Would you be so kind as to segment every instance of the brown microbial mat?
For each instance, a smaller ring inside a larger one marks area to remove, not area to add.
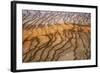
[[[22,38],[23,38],[22,45],[23,46],[22,50],[23,54],[22,53],[23,61],[24,63],[31,62],[41,62],[54,61],[58,61],[81,60],[86,60],[91,58],[91,49],[90,45],[91,39],[91,15],[90,13],[74,12],[55,11],[50,11],[34,10],[23,10],[22,13],[22,27],[23,25],[22,31],[23,29]]]

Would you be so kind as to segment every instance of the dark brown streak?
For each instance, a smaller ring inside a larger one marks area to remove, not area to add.
[[[91,42],[91,38],[90,37],[91,35],[89,33],[85,33],[87,37],[87,39],[89,44],[88,44],[88,49],[90,49],[91,48],[91,43],[90,42]],[[90,51],[89,50],[87,50],[87,59],[89,59],[91,57],[88,55],[88,53],[90,53]],[[90,36],[89,36],[90,35]]]
[[[36,46],[26,53],[23,55],[27,55],[26,56],[24,60],[24,62],[26,58],[31,52],[32,54],[33,50],[35,50],[35,49],[38,45],[40,43],[38,38],[36,38],[37,42],[38,42]]]
[[[88,42],[89,43],[88,48],[90,48],[90,44],[91,40],[90,42],[91,38],[90,36],[92,36],[88,33],[83,32],[86,34]]]
[[[87,56],[89,55],[87,55],[89,51],[88,50],[90,44],[88,44],[88,47],[86,47],[86,51],[85,55]],[[86,35],[88,43],[89,43],[89,41],[87,34],[84,32],[84,35]],[[84,42],[83,41],[83,43],[84,43]],[[85,47],[84,46],[84,48],[85,48]],[[88,60],[88,57],[87,58]]]
[[[38,41],[37,38],[34,38],[29,41],[34,42],[35,40]],[[26,52],[24,55],[27,54]],[[29,52],[31,51],[30,49]],[[37,42],[37,44],[38,44],[38,43]]]
[[[42,52],[40,56],[40,59],[38,60],[42,60],[43,53],[45,52],[46,48],[50,47],[52,44],[52,42],[53,44],[55,40],[56,42],[56,38],[54,34],[53,37],[54,35],[54,40],[51,41],[48,46],[45,47],[43,51],[42,49]],[[55,34],[56,34],[56,33],[55,32]]]
[[[52,37],[48,36],[50,35],[44,35],[49,37],[49,41],[45,43],[43,43],[40,47],[39,45],[38,49],[34,52],[32,60],[33,59],[34,59],[36,54],[37,54],[38,51],[45,47],[49,45],[50,41],[52,41]]]
[[[49,58],[48,57],[50,53],[53,49],[54,48],[58,45],[59,45],[64,41],[60,41],[60,42],[53,46],[51,48],[48,52],[47,56],[46,56],[45,60]],[[57,30],[58,35],[60,35],[61,39],[62,38],[60,34],[58,32]]]
[[[75,44],[76,44],[74,50],[73,49],[74,53],[74,60],[78,59],[77,58],[76,55],[77,43],[77,34],[76,36],[77,32],[76,31],[76,35],[75,33],[76,37],[75,35],[75,41],[76,39]]]
[[[60,58],[60,54],[61,54],[72,47],[72,45],[70,45],[70,46],[58,53],[57,58],[54,60],[56,61]]]
[[[65,49],[64,49],[60,52],[57,54],[56,53],[57,57],[57,59],[55,56],[56,60],[55,58],[56,62],[59,58],[60,54],[67,50],[73,46],[71,42],[71,41],[73,37],[73,36],[65,43],[66,45],[69,41],[71,45]],[[64,32],[65,32],[65,31],[64,30]]]
[[[78,32],[79,37],[81,40],[83,44],[84,49],[85,47],[85,45],[82,38],[81,37],[80,33]]]
[[[65,44],[61,47],[59,49],[55,50],[55,53],[52,60],[54,59],[57,54],[57,51],[64,47],[68,42],[72,43],[70,42],[73,37],[70,37],[66,43],[65,41]],[[71,32],[70,31],[70,33],[71,33]]]
[[[53,60],[57,50],[58,50],[57,48],[54,52],[53,56],[51,60],[52,61]],[[59,32],[58,32],[61,37],[63,43],[64,39],[62,37]],[[63,48],[65,46],[60,47]],[[59,45],[60,45],[60,44],[59,43]],[[65,44],[64,43],[64,45],[65,45]],[[59,49],[60,49],[60,48],[59,47]]]

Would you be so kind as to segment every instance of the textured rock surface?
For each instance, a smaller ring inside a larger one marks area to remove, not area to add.
[[[90,13],[86,13],[70,12],[65,12],[47,11],[41,11],[23,10],[23,29],[23,62],[31,62],[48,61],[52,61],[75,60],[81,60],[90,59],[91,55],[90,43],[91,37],[90,39],[91,35],[90,36],[91,32],[91,15]]]

